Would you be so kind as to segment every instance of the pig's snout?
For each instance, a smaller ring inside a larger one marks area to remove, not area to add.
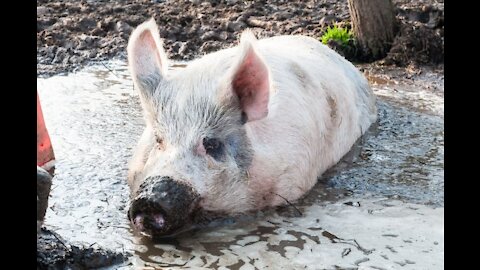
[[[166,236],[170,235],[174,233],[188,222],[191,213],[195,206],[198,196],[197,192],[190,186],[182,182],[173,180],[172,178],[163,176],[148,177],[140,186],[136,196],[132,202],[128,214],[131,222],[136,230],[144,233],[153,237]]]

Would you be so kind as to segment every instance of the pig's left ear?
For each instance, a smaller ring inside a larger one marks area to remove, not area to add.
[[[132,33],[129,39],[127,48],[130,71],[137,88],[138,88],[143,100],[151,98],[161,80],[164,78],[167,66],[167,58],[162,46],[162,42],[159,36],[159,32],[155,21],[153,18],[148,21],[138,26]]]
[[[247,117],[247,121],[253,121],[265,118],[268,114],[268,104],[270,92],[270,82],[268,69],[264,62],[255,50],[256,39],[251,31],[247,31],[242,33],[239,49],[238,58],[234,63],[227,76],[231,87],[232,93],[238,97],[241,108]]]

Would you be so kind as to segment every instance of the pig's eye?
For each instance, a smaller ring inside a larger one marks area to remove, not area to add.
[[[218,160],[222,160],[222,159],[224,155],[224,146],[222,142],[218,139],[214,138],[204,138],[203,141],[203,145],[205,149],[207,154],[211,156],[215,159]]]

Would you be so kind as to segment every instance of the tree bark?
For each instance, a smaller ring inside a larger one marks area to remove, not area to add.
[[[356,42],[357,47],[360,53],[360,59],[371,61],[385,57],[391,47],[394,38],[398,29],[393,5],[391,0],[348,0],[349,8],[352,21],[352,27]]]

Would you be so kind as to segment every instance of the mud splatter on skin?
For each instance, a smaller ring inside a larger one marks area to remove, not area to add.
[[[291,62],[290,64],[290,68],[291,70],[295,75],[302,86],[302,89],[309,89],[311,85],[311,82],[304,70],[295,62]]]
[[[328,95],[327,97],[327,101],[329,105],[330,109],[330,114],[331,122],[334,123],[336,122],[337,114],[337,108],[335,99]]]
[[[141,185],[132,202],[128,217],[132,222],[136,222],[137,217],[144,219],[141,226],[145,228],[145,232],[154,237],[168,235],[172,234],[183,226],[189,224],[190,212],[195,208],[195,204],[198,200],[199,196],[190,185],[176,181],[168,177],[149,177]],[[154,215],[159,215],[163,220],[162,224],[157,224],[153,218]]]

